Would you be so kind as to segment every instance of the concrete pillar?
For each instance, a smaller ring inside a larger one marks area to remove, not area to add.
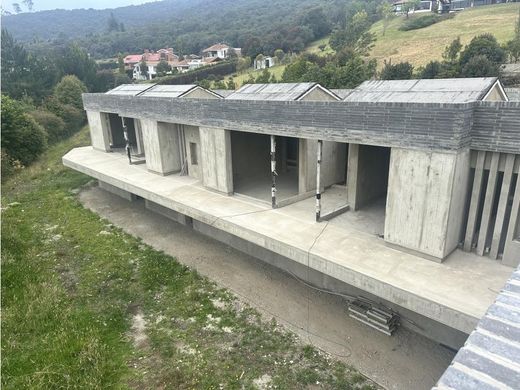
[[[181,167],[181,162],[179,154],[179,143],[178,130],[174,124],[154,121],[155,120],[141,119],[141,125],[147,168],[152,172],[165,175],[180,171]]]
[[[516,187],[514,191],[513,201],[511,211],[504,250],[502,261],[503,264],[516,267],[520,264],[520,170],[517,178]]]
[[[321,192],[325,188],[337,183],[342,182],[345,175],[346,157],[346,151],[345,144],[327,141],[323,141],[322,150],[322,163]],[[316,190],[316,158],[318,146],[318,140],[300,139],[299,142],[298,166],[299,170],[299,193],[304,193]]]
[[[107,152],[110,151],[110,145],[109,126],[108,119],[105,113],[92,111],[87,111],[87,117],[89,125],[92,146],[95,149]]]
[[[391,155],[385,223],[385,241],[422,254],[431,259],[441,261],[456,248],[461,239],[470,168],[470,150],[448,153],[393,148]]]
[[[298,162],[298,185],[300,194],[315,190],[316,182],[316,166],[317,140],[303,139],[299,139]]]
[[[229,130],[219,128],[199,127],[200,137],[201,156],[202,172],[202,182],[205,187],[227,194],[233,194],[233,179],[231,141],[231,135]]]

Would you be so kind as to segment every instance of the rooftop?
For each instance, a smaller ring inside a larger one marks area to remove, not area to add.
[[[155,84],[122,84],[115,88],[106,92],[106,94],[115,95],[121,95],[136,96],[149,89],[155,86]]]
[[[213,45],[203,50],[203,52],[216,51],[228,48],[230,48],[231,47],[226,44],[220,43]]]
[[[499,81],[494,77],[486,78],[464,78],[442,79],[398,80],[374,80],[366,81],[352,91],[344,100],[347,101],[376,102],[429,103],[465,103],[475,101],[482,100],[490,89]]]
[[[314,88],[319,88],[335,96],[333,93],[316,83],[307,82],[309,83],[285,83],[263,84],[246,84],[233,93],[226,97],[226,99],[233,100],[256,100],[279,101],[296,101],[301,99],[306,93],[311,91]]]
[[[477,328],[473,331],[463,347],[458,352],[452,363],[441,378],[435,390],[452,389],[509,389],[518,388],[520,381],[520,364],[519,360],[520,352],[520,270],[516,270],[512,275],[497,298],[494,304],[490,306],[485,315],[478,323]]]

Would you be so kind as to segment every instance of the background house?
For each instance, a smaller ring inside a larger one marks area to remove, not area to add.
[[[228,45],[223,43],[218,43],[203,50],[203,56],[206,58],[214,58],[227,59],[231,54],[232,49],[237,55],[241,55],[241,48],[232,48]]]

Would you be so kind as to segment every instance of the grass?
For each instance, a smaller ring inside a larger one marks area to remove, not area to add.
[[[254,70],[251,68],[243,72],[233,75],[232,76],[235,83],[237,89],[241,87],[247,79],[248,80],[252,76],[255,78],[261,74],[263,70]],[[272,76],[274,74],[277,80],[281,80],[282,75],[286,65],[282,64],[278,65],[272,67],[268,69]],[[227,81],[228,77],[224,80]]]
[[[2,370],[1,385],[6,389],[92,388],[97,389],[124,388],[221,389],[252,389],[260,379],[276,388],[292,389],[316,386],[333,389],[370,389],[376,387],[355,370],[307,345],[301,344],[293,334],[281,328],[274,322],[264,322],[255,310],[243,305],[228,292],[164,254],[153,249],[82,207],[76,197],[77,189],[91,181],[88,177],[63,167],[60,158],[70,148],[89,143],[88,130],[84,129],[72,138],[52,147],[37,163],[21,172],[4,184],[2,202]]]
[[[382,67],[384,60],[396,62],[408,61],[415,66],[424,65],[432,60],[441,60],[445,48],[459,35],[462,43],[467,44],[474,36],[485,33],[492,33],[501,44],[512,38],[514,33],[514,25],[517,18],[520,4],[515,3],[486,6],[481,6],[459,12],[454,18],[443,21],[421,29],[406,31],[402,31],[398,29],[404,21],[404,17],[396,17],[390,22],[385,34],[383,36],[383,25],[382,21],[375,23],[371,30],[378,37],[370,57],[377,59],[379,67]]]
[[[323,56],[330,54],[334,54],[335,51],[329,46],[329,42],[330,36],[328,36],[310,43],[305,49],[306,52]],[[321,51],[320,46],[325,45],[325,49]]]

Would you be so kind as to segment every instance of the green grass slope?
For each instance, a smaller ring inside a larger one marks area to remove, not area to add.
[[[370,56],[377,59],[380,68],[384,60],[390,60],[394,63],[408,61],[415,66],[423,65],[432,60],[440,60],[445,47],[459,35],[463,44],[467,44],[474,36],[485,33],[491,33],[502,43],[512,38],[514,33],[514,27],[520,5],[519,3],[495,5],[478,7],[460,12],[455,17],[418,30],[402,31],[398,29],[405,19],[401,17],[395,17],[390,23],[383,37],[383,21],[376,22],[371,30],[378,37]]]
[[[73,147],[89,144],[88,128],[84,128],[80,133],[52,147],[34,164],[8,180],[2,187],[1,214],[2,273],[1,280],[2,339],[1,388],[9,389],[253,389],[255,379],[265,374],[272,378],[271,384],[274,388],[293,389],[312,388],[317,381],[324,389],[375,389],[379,388],[355,370],[338,361],[326,357],[311,346],[300,343],[293,334],[262,320],[258,312],[248,307],[236,311],[233,295],[195,272],[182,265],[173,258],[146,245],[83,207],[76,197],[79,187],[88,183],[91,178],[63,167],[60,157]],[[145,319],[142,327],[133,326],[137,316]]]

